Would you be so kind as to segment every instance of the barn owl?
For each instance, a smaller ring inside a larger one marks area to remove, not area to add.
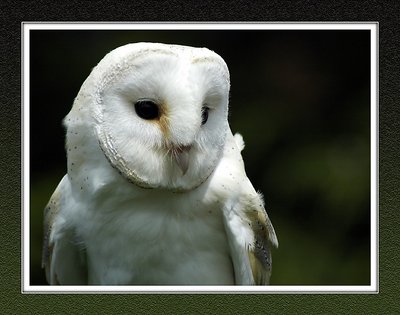
[[[135,43],[120,47],[108,53],[92,71],[83,84],[64,123],[66,130],[67,172],[54,192],[45,210],[45,226],[43,262],[49,284],[138,285],[245,285],[268,284],[271,271],[271,247],[278,244],[274,229],[264,208],[262,197],[254,189],[246,174],[241,154],[244,144],[240,134],[233,135],[228,124],[228,101],[230,81],[227,65],[219,55],[207,49],[155,43]]]

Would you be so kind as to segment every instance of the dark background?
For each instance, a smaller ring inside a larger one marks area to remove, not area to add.
[[[283,285],[363,285],[370,283],[370,220],[370,52],[369,31],[235,31],[31,31],[31,75],[30,119],[31,157],[31,284],[45,284],[44,275],[40,267],[43,209],[55,187],[66,171],[64,144],[64,131],[60,122],[68,112],[81,85],[92,69],[108,51],[126,43],[142,41],[162,42],[209,48],[221,55],[228,65],[231,75],[230,123],[232,131],[243,134],[246,145],[243,155],[247,173],[255,188],[264,194],[268,213],[274,225],[281,246],[273,252],[273,273],[270,284]]]

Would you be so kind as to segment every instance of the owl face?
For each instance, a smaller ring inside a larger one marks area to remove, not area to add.
[[[88,128],[87,134],[93,134],[93,139],[99,147],[111,166],[119,171],[121,175],[137,186],[148,188],[159,188],[182,191],[193,189],[206,180],[213,171],[221,156],[227,131],[229,127],[227,121],[229,86],[229,73],[226,65],[222,58],[208,49],[149,43],[137,43],[120,47],[108,54],[92,72],[82,87],[67,120],[79,121]],[[74,125],[66,123],[72,138]],[[75,119],[78,112],[80,119]]]

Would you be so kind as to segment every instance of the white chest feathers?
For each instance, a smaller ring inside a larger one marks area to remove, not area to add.
[[[121,204],[117,210],[108,211],[104,209],[96,209],[96,214],[86,218],[86,222],[81,228],[82,235],[88,258],[88,284],[168,284],[172,285],[187,284],[234,284],[234,273],[221,211],[212,205],[206,206],[199,200],[184,201],[180,195],[168,194],[173,198],[163,197],[138,200],[125,205]]]

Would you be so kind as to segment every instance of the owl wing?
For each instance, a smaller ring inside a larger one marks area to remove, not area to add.
[[[235,283],[243,285],[264,285],[269,283],[272,268],[271,247],[278,246],[277,238],[271,222],[264,208],[261,195],[255,193],[255,191],[239,198],[238,202],[230,205],[225,211],[225,223],[231,252],[231,256],[235,272]]]
[[[67,176],[64,176],[51,197],[44,211],[44,235],[42,259],[42,266],[45,270],[47,282],[52,285],[63,284],[87,284],[86,268],[86,263],[85,252],[80,246],[75,234],[74,228],[68,224],[64,214],[68,211],[68,202],[72,202],[70,188],[70,184]]]
[[[224,153],[223,168],[228,169],[231,175],[235,170],[239,175],[240,179],[231,193],[224,206],[224,222],[228,239],[235,275],[235,283],[239,285],[261,285],[268,284],[272,269],[271,246],[278,247],[278,241],[274,229],[266,211],[265,210],[262,195],[257,193],[250,181],[245,174],[243,161],[239,152],[244,148],[244,143],[241,136],[236,134],[234,138],[231,134],[231,139],[227,141],[228,147]]]

